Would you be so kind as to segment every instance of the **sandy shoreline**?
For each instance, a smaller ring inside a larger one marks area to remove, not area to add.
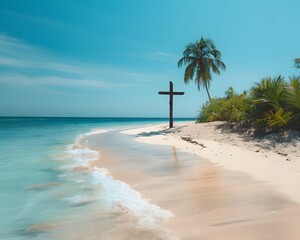
[[[216,123],[197,124],[189,122],[177,124],[171,131],[167,125],[157,125],[124,131],[122,133],[134,136],[136,141],[149,144],[166,145],[173,149],[193,154],[200,157],[188,162],[184,168],[185,160],[179,159],[180,171],[176,171],[167,176],[168,180],[164,182],[163,178],[155,178],[144,184],[140,184],[137,190],[145,197],[152,200],[160,206],[173,212],[175,217],[162,225],[166,228],[176,233],[180,239],[205,239],[240,240],[267,239],[280,240],[284,239],[295,240],[299,239],[300,233],[300,194],[298,190],[300,183],[300,144],[299,137],[293,138],[288,142],[279,142],[274,141],[275,136],[263,139],[250,139],[246,136],[225,131],[219,126],[223,123]],[[127,176],[122,179],[126,181],[131,178]],[[140,178],[138,182],[144,182]]]
[[[300,139],[296,138],[287,143],[277,143],[273,138],[256,140],[251,140],[241,135],[235,133],[227,132],[218,127],[223,124],[220,122],[197,124],[190,122],[176,124],[172,130],[168,129],[167,125],[156,125],[143,128],[129,130],[121,132],[124,134],[136,135],[136,141],[150,144],[171,145],[183,151],[193,153],[205,158],[214,163],[229,170],[238,171],[248,174],[255,179],[275,187],[279,192],[284,194],[294,201],[300,203],[300,193],[299,189],[300,183]]]
[[[123,198],[119,198],[119,192],[123,196],[123,190],[114,191],[117,197],[115,202],[118,216],[116,223],[108,219],[107,225],[110,230],[105,234],[98,235],[98,239],[128,239],[181,239],[194,240],[203,239],[242,240],[265,239],[280,240],[284,239],[298,240],[300,235],[300,215],[299,194],[296,189],[299,183],[298,160],[299,139],[284,146],[275,144],[270,140],[268,145],[265,141],[245,141],[244,137],[236,134],[226,132],[218,127],[221,123],[195,124],[190,122],[177,124],[172,130],[168,130],[166,125],[155,125],[123,131],[109,131],[104,133],[88,135],[88,147],[100,152],[100,158],[90,163],[89,168],[92,172],[95,167],[107,169],[113,178],[126,184],[139,193],[142,199],[172,213],[173,217],[166,219],[155,218],[155,224],[150,227],[138,224],[141,219],[153,216],[153,211],[145,211],[141,208],[143,214],[136,215],[130,207],[140,208],[134,199],[123,202]],[[292,152],[287,156],[284,151]]]

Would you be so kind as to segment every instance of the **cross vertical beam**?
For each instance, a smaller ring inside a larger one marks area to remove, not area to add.
[[[169,92],[163,91],[157,92],[161,95],[169,95],[169,128],[172,128],[173,126],[173,95],[184,95],[184,92],[174,92],[173,89],[173,85],[172,81],[170,81],[169,86]]]
[[[169,107],[170,107],[169,112],[169,128],[172,128],[173,126],[173,84],[171,80],[169,84],[170,92]]]

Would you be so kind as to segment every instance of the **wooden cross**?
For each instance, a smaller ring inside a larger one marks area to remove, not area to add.
[[[168,95],[170,96],[169,99],[170,110],[169,115],[169,128],[172,128],[173,126],[173,95],[184,95],[184,92],[173,92],[173,84],[170,80],[170,88],[169,92],[165,91],[159,91],[158,94],[163,95]]]

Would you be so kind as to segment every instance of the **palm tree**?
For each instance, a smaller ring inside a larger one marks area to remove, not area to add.
[[[183,65],[187,65],[184,76],[184,81],[186,85],[190,80],[193,81],[194,79],[197,84],[199,90],[200,90],[200,86],[205,87],[208,97],[211,103],[211,97],[209,91],[210,83],[212,78],[211,71],[216,74],[220,75],[220,69],[225,70],[226,68],[225,64],[221,60],[221,53],[216,48],[212,40],[208,38],[201,37],[200,41],[196,41],[195,43],[189,43],[186,47],[183,53],[183,57],[178,61],[178,67],[181,67]]]

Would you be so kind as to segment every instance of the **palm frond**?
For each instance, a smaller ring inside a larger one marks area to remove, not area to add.
[[[194,77],[196,71],[197,66],[196,62],[192,62],[186,67],[184,77],[184,83],[186,84],[190,81],[188,80],[192,80]]]
[[[226,66],[220,59],[216,58],[214,58],[214,64],[219,68],[223,70],[226,70]]]
[[[218,74],[216,75],[220,75],[220,71],[218,67],[213,63],[212,62],[211,66],[213,73]]]
[[[213,52],[213,54],[214,58],[219,59],[221,59],[222,54],[221,53],[221,52],[215,49]]]
[[[190,44],[187,44],[183,53],[183,55],[189,55],[191,50],[194,48],[194,44],[192,43],[188,43]]]
[[[294,61],[295,68],[296,68],[300,69],[300,58],[295,58]]]
[[[263,120],[267,123],[268,126],[273,128],[276,127],[281,127],[287,125],[288,123],[292,118],[292,112],[283,112],[285,111],[281,108],[280,108],[275,112],[271,111],[265,112]]]
[[[260,83],[256,83],[256,85],[252,90],[251,92],[255,100],[252,102],[255,104],[267,104],[274,110],[276,110],[282,107],[282,104],[283,98],[285,94],[285,87],[284,89],[285,84],[284,79],[280,76],[273,78],[273,79],[269,77],[262,79]]]
[[[286,85],[286,91],[285,100],[289,108],[296,113],[300,113],[300,77],[293,77],[290,79],[290,83]]]
[[[211,49],[215,50],[216,48],[214,42],[211,40],[213,39],[207,38],[202,39],[204,40],[205,44],[206,45],[210,47]]]
[[[181,67],[183,65],[189,64],[195,61],[196,59],[196,58],[189,56],[185,56],[183,57],[179,60],[177,64],[178,64],[178,67]]]

